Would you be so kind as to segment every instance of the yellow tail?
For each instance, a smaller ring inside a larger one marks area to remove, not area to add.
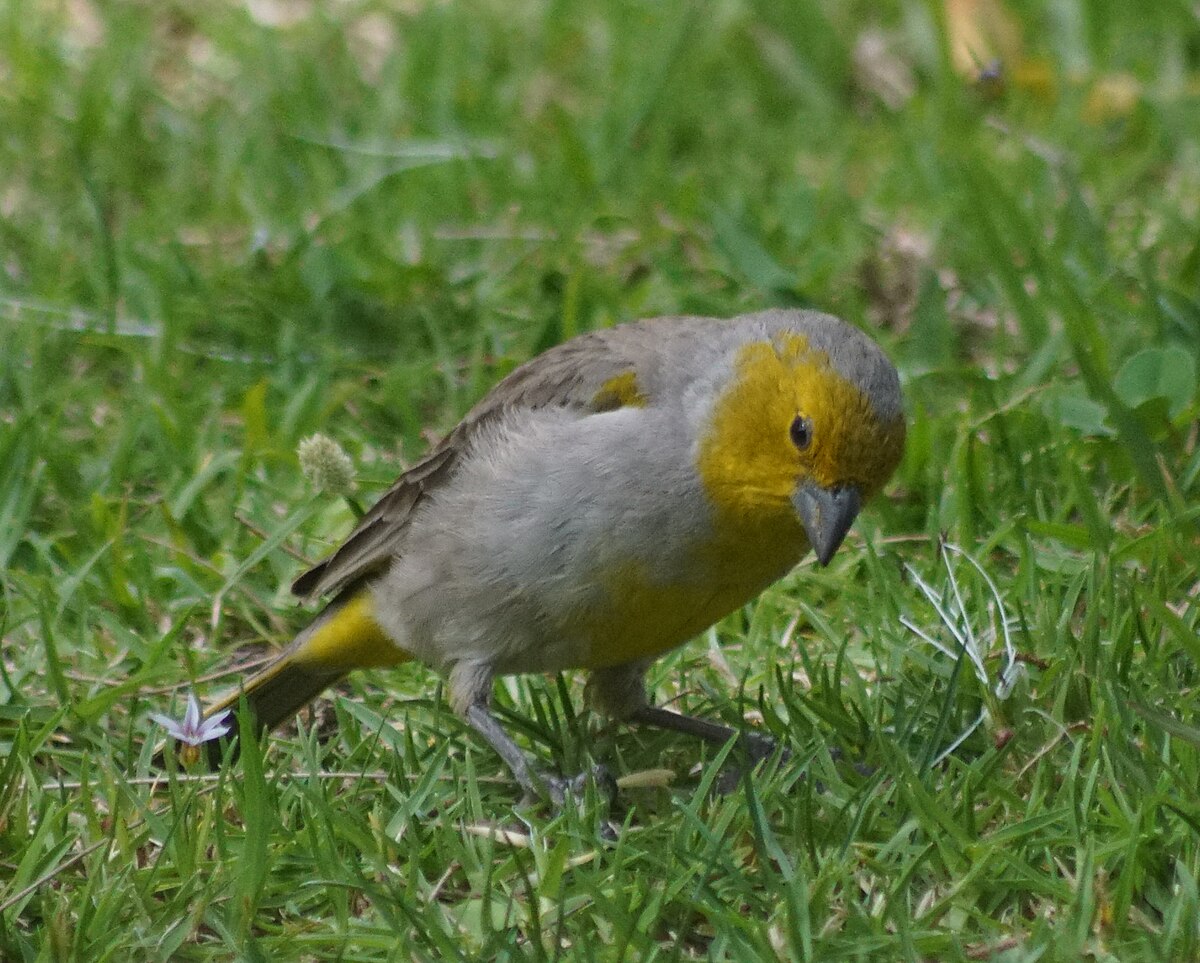
[[[266,666],[205,711],[205,719],[225,710],[238,711],[244,697],[246,706],[259,732],[270,730],[287,720],[323,691],[354,669],[395,665],[409,660],[410,656],[397,646],[374,619],[371,594],[366,588],[359,588],[336,597],[288,647]],[[209,762],[215,764],[221,760],[221,744],[215,741],[208,744]]]

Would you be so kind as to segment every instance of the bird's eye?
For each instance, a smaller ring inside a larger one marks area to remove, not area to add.
[[[797,414],[790,426],[790,438],[797,450],[804,451],[809,447],[812,441],[812,424],[810,419]]]

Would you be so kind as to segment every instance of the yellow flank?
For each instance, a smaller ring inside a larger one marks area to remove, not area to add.
[[[881,424],[865,395],[831,368],[827,354],[811,349],[805,337],[787,332],[771,342],[759,341],[745,345],[737,355],[733,379],[716,404],[708,432],[699,445],[697,466],[714,506],[737,525],[773,524],[796,518],[789,502],[799,480],[810,479],[824,487],[845,484],[858,484],[865,498],[879,489],[895,465],[904,442],[903,418]],[[797,451],[788,431],[797,414],[812,420],[812,445],[804,452]]]
[[[395,665],[409,660],[410,656],[401,650],[382,629],[373,617],[373,601],[368,590],[362,590],[328,618],[318,624],[296,653],[296,662],[332,669],[352,669]]]
[[[606,380],[592,400],[592,406],[599,412],[615,410],[624,407],[646,407],[648,400],[641,390],[634,371],[630,370]]]
[[[572,626],[589,648],[580,667],[592,669],[611,667],[654,657],[696,636],[721,618],[750,601],[791,567],[803,546],[803,534],[796,525],[794,530],[777,533],[783,536],[765,544],[728,543],[724,549],[709,545],[697,558],[697,567],[709,576],[685,583],[662,583],[642,566],[630,564],[604,579],[609,604],[584,616]],[[712,578],[714,562],[732,574],[725,578]]]
[[[588,646],[583,668],[605,668],[655,656],[674,647],[697,634],[745,600],[740,597],[727,604],[720,586],[682,585],[655,585],[641,566],[630,565],[605,580],[610,604],[587,615],[574,627]]]

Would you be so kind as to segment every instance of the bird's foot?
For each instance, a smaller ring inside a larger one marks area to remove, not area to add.
[[[616,780],[605,766],[597,764],[589,770],[567,777],[550,774],[541,774],[540,778],[545,791],[537,795],[542,801],[548,798],[555,816],[570,808],[580,813],[580,804],[586,799],[589,784],[593,787],[602,805],[601,813],[607,813],[616,807],[618,786]],[[599,837],[606,842],[615,842],[619,837],[619,824],[603,815],[599,822]]]
[[[590,769],[570,777],[566,777],[547,773],[540,774],[540,780],[545,791],[542,798],[547,798],[555,810],[560,810],[569,803],[575,803],[586,798],[587,787],[589,783],[593,785],[598,795],[607,806],[611,806],[615,801],[618,787],[615,779],[605,766],[598,764]]]
[[[760,734],[747,732],[740,735],[738,743],[734,748],[724,767],[713,784],[713,793],[722,797],[733,792],[741,781],[744,772],[754,769],[762,762],[776,753],[778,745],[774,739]],[[780,766],[784,765],[791,759],[791,751],[785,747],[780,752]]]

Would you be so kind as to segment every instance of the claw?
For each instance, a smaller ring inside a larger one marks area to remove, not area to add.
[[[589,781],[593,784],[607,806],[611,806],[615,801],[618,787],[615,779],[605,766],[597,764],[587,771],[579,773],[572,777],[564,777],[542,773],[541,778],[551,802],[556,809],[560,809],[570,800],[584,800]]]

